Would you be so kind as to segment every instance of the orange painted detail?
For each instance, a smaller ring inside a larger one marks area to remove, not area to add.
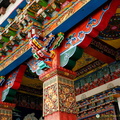
[[[28,43],[28,41],[27,39],[25,43],[20,45],[15,51],[11,52],[8,56],[1,60],[3,61],[0,61],[0,65],[1,63],[0,67],[0,71],[1,71],[8,66],[14,61],[16,60],[23,54],[30,49],[30,47]]]
[[[76,120],[77,118],[75,114],[71,114],[64,112],[56,112],[50,115],[44,117],[46,118],[43,119],[48,120]]]
[[[55,58],[54,56],[52,63],[52,67],[59,66],[60,66],[60,54],[59,50],[60,52],[59,48],[56,50],[54,50],[55,54]]]

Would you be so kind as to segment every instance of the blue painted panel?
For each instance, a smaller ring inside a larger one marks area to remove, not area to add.
[[[83,7],[73,15],[69,18],[63,23],[51,32],[54,34],[56,34],[60,32],[64,32],[63,33],[67,31],[75,25],[81,21],[86,17],[93,12],[102,5],[108,1],[110,0],[91,0],[90,2]]]

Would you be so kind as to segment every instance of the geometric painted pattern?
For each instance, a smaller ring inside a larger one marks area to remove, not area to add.
[[[0,108],[0,120],[12,120],[12,110],[11,110]]]
[[[112,17],[109,22],[107,28],[103,31],[101,31],[98,37],[101,39],[106,40],[111,40],[120,39],[120,13],[117,13],[113,16]]]
[[[0,120],[12,120],[12,109],[14,109],[15,105],[15,104],[3,102],[0,102]]]
[[[69,113],[73,113],[76,114],[76,106],[75,102],[77,102],[75,100],[74,91],[73,87],[68,85],[63,84],[59,84],[59,91],[58,89],[59,93],[59,99],[60,105],[59,103],[60,111]]]
[[[58,111],[58,95],[57,93],[58,89],[57,91],[58,87],[56,82],[55,84],[51,85],[51,86],[44,90],[44,115],[47,116],[45,115],[51,114],[56,111]]]

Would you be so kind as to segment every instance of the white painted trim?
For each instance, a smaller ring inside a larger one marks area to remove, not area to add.
[[[2,1],[4,0],[0,0],[0,4]]]
[[[117,98],[119,110],[120,112],[120,97]]]
[[[8,6],[5,14],[0,16],[0,26],[7,18],[17,7],[23,0],[16,0],[16,1],[13,5],[12,3]]]
[[[83,100],[81,98],[84,94],[86,97],[86,98],[99,93],[104,91],[108,89],[109,88],[107,88],[110,83],[111,83],[115,86],[113,87],[118,86],[120,86],[120,78],[117,79],[112,81],[100,86],[88,91],[76,96],[76,101],[78,101]]]

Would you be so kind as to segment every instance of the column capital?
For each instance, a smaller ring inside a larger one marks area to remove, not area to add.
[[[10,109],[10,110],[14,109],[16,105],[12,103],[2,102],[0,102],[0,110],[2,108],[6,109]]]
[[[76,120],[77,109],[76,102],[75,94],[74,89],[74,81],[71,79],[75,77],[75,73],[68,70],[67,72],[66,69],[59,67],[60,68],[55,68],[50,71],[54,74],[47,73],[46,72],[47,78],[43,76],[43,78],[41,77],[43,80],[44,81],[43,86],[43,114],[45,118],[45,120]],[[72,76],[72,78],[69,77]],[[49,74],[51,75],[50,77]],[[45,78],[45,82],[44,80]]]
[[[76,77],[76,73],[72,71],[59,66],[57,66],[50,68],[50,69],[43,73],[44,74],[39,75],[39,79],[42,81],[45,81],[56,75],[60,75],[61,76],[66,77],[72,80]]]

